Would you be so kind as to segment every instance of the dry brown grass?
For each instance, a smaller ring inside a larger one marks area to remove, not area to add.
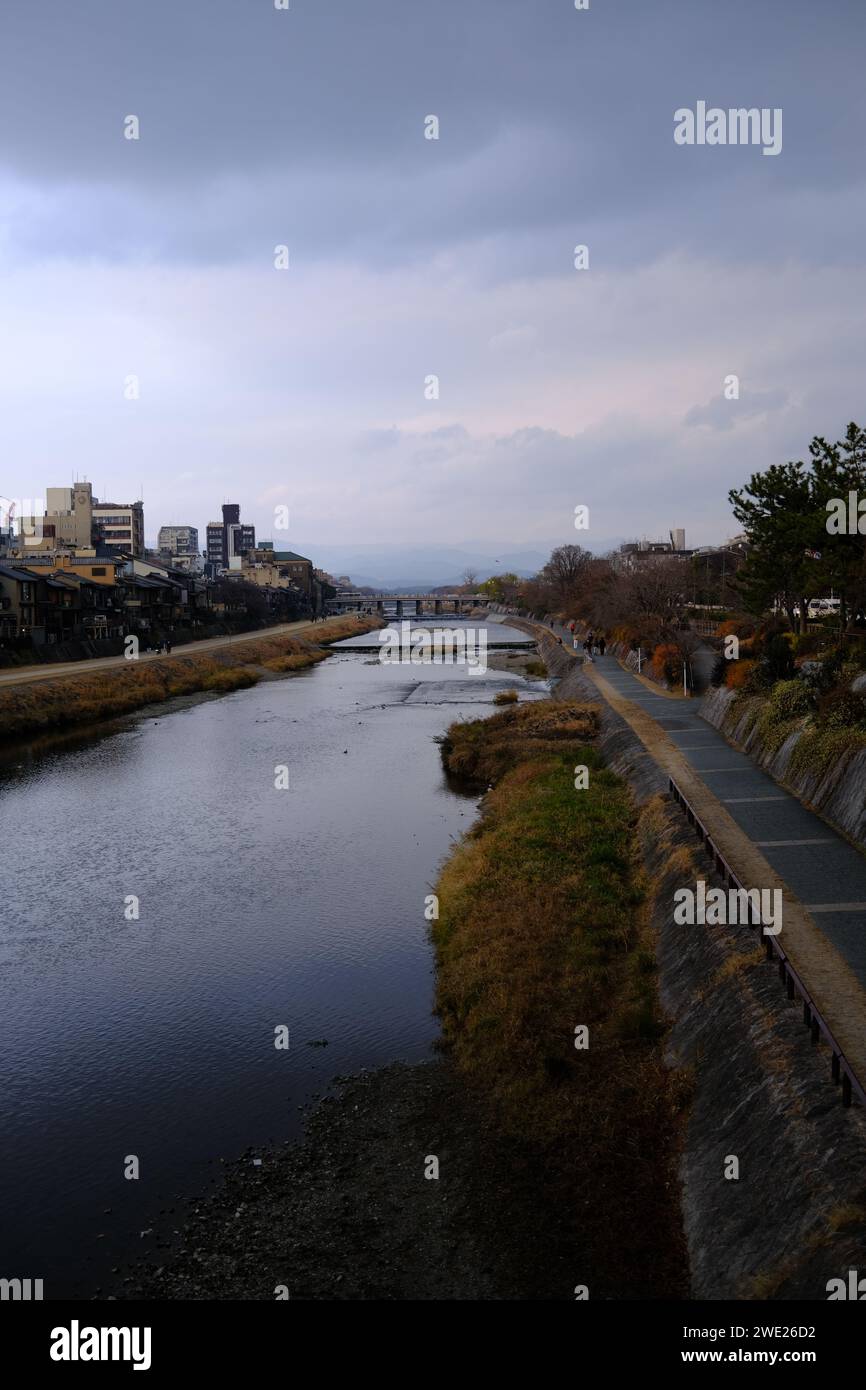
[[[635,854],[635,814],[628,788],[604,768],[596,749],[582,741],[598,727],[594,707],[548,701],[518,706],[484,721],[451,726],[443,746],[446,766],[477,781],[493,780],[480,824],[454,851],[437,884],[441,914],[432,931],[437,953],[437,1000],[446,1047],[495,1126],[523,1162],[537,1168],[541,1202],[556,1207],[564,1239],[591,1269],[592,1296],[676,1297],[684,1288],[685,1266],[674,1170],[681,1096],[663,1064],[653,936],[646,908],[646,884]],[[575,1049],[575,1028],[589,1026],[589,1050]],[[589,767],[589,788],[575,790],[574,768]]]
[[[518,704],[488,719],[454,723],[442,741],[444,761],[450,772],[477,785],[488,785],[517,763],[531,755],[560,751],[565,742],[580,743],[594,739],[598,730],[598,705],[578,705],[565,701],[543,700]]]
[[[257,683],[258,677],[256,672],[245,667],[216,670],[203,678],[201,686],[202,690],[224,693],[243,688],[248,688]]]
[[[295,653],[284,656],[268,659],[263,662],[265,669],[278,673],[283,673],[306,668],[315,663],[326,659],[329,653],[324,648],[309,652]]]
[[[257,635],[205,653],[168,657],[144,663],[128,662],[125,666],[88,672],[83,662],[81,674],[0,687],[0,739],[19,738],[73,725],[94,723],[178,696],[202,691],[225,692],[254,685],[260,675],[250,667],[258,666],[281,672],[300,670],[326,658],[329,649],[318,644],[336,641],[380,626],[378,619],[337,618],[306,630],[303,635]]]

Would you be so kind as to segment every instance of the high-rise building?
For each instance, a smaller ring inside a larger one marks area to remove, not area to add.
[[[139,501],[130,504],[121,504],[106,502],[93,502],[93,520],[94,540],[100,543],[109,551],[116,554],[122,553],[136,557],[144,556],[144,539],[143,503]]]
[[[223,565],[223,528],[221,522],[208,522],[206,529],[206,558],[209,563],[218,567]]]
[[[139,501],[129,504],[102,502],[93,497],[91,483],[81,479],[66,487],[51,487],[46,490],[46,508],[43,516],[24,519],[23,535],[25,548],[43,550],[86,549],[96,544],[113,553],[139,556],[144,553],[143,503]]]
[[[208,522],[206,534],[207,562],[222,568],[240,568],[242,555],[255,548],[255,526],[240,523],[240,508],[238,504],[224,504],[222,508],[223,522]]]
[[[198,551],[198,531],[196,527],[185,525],[169,525],[160,527],[158,535],[158,550],[175,558],[196,555]]]
[[[71,487],[46,488],[46,510],[41,518],[28,518],[25,528],[28,538],[28,548],[88,548],[92,543],[93,521],[93,503],[91,483],[77,480]]]

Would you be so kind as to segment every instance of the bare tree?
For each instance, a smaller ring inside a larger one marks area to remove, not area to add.
[[[690,573],[680,561],[647,561],[628,575],[625,586],[625,606],[634,616],[654,624],[659,628],[678,625],[688,600]]]
[[[592,555],[577,545],[568,544],[556,548],[541,573],[541,577],[549,582],[561,600],[574,596],[580,581],[585,575],[593,559]]]

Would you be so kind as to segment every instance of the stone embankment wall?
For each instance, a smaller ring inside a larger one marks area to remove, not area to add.
[[[561,676],[553,695],[599,703],[602,709],[601,749],[610,767],[631,784],[637,809],[636,832],[647,874],[658,941],[657,958],[660,996],[669,1019],[668,1062],[682,1074],[686,1108],[680,1177],[683,1217],[689,1252],[693,1296],[700,1299],[826,1300],[829,1279],[846,1278],[849,1267],[866,1274],[866,1115],[857,1105],[846,1111],[830,1079],[827,1048],[812,1046],[799,1003],[788,1000],[753,928],[682,926],[673,921],[674,891],[701,878],[719,885],[708,859],[680,809],[669,798],[666,778],[628,724],[605,703],[577,660],[529,622],[551,674]],[[725,1178],[733,1157],[739,1162],[739,1179]]]
[[[702,703],[699,714],[733,743],[747,753],[774,778],[862,847],[866,849],[866,748],[852,756],[844,755],[824,769],[791,770],[791,757],[803,733],[802,728],[794,729],[779,747],[768,746],[763,739],[756,718],[756,702],[747,700],[735,701],[736,691],[723,687],[709,691]]]

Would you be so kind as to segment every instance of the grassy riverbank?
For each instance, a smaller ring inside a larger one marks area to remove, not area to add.
[[[592,743],[598,725],[593,707],[549,701],[517,706],[486,720],[451,725],[442,748],[447,769],[479,786],[494,785],[485,798],[482,820],[452,854],[437,883],[441,914],[432,931],[438,962],[437,1003],[449,1057],[517,1162],[535,1173],[541,1226],[555,1218],[572,1256],[575,1283],[589,1284],[591,1296],[671,1297],[683,1295],[685,1268],[675,1170],[678,1147],[677,1081],[664,1066],[661,1048],[664,1026],[657,998],[654,943],[647,907],[650,891],[635,853],[635,813],[626,784],[605,769]],[[588,768],[588,787],[575,789],[575,768]],[[575,1047],[575,1029],[588,1027],[588,1048]]]
[[[271,636],[261,633],[200,655],[178,655],[145,662],[130,661],[122,667],[87,672],[84,662],[82,672],[49,680],[11,685],[0,690],[0,739],[27,737],[80,724],[91,724],[181,695],[210,691],[225,692],[252,686],[267,672],[280,673],[303,669],[327,658],[328,644],[381,626],[377,619],[345,616],[309,629],[310,638],[290,635]]]

